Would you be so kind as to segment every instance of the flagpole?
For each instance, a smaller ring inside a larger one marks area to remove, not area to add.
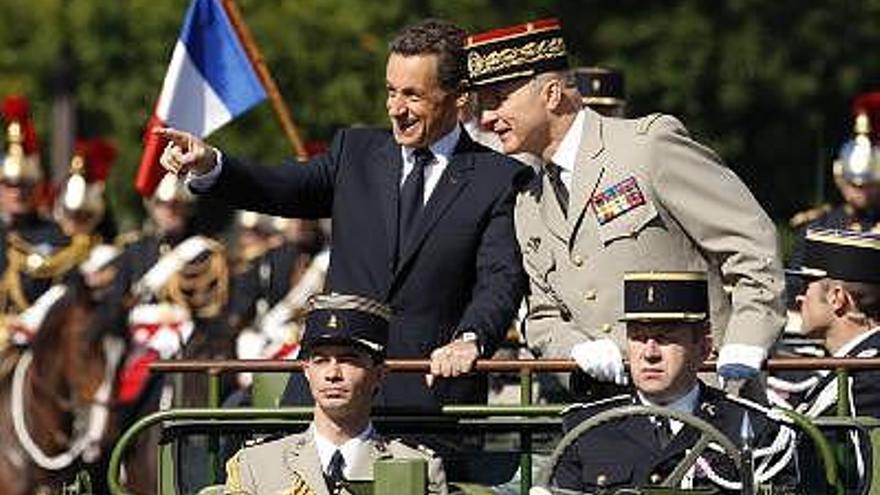
[[[288,109],[266,64],[263,56],[251,34],[234,0],[222,0],[222,4],[232,24],[243,44],[245,51],[255,68],[260,79],[266,90],[274,110],[298,160],[304,163],[309,157],[295,124]]]

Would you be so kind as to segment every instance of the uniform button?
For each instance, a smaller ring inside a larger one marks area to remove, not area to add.
[[[608,483],[608,476],[604,474],[599,474],[596,479],[596,484],[599,486],[606,486]]]
[[[587,290],[584,295],[584,299],[587,301],[595,301],[597,298],[597,291],[595,290]]]
[[[610,333],[612,329],[613,328],[611,324],[607,323],[603,323],[601,327],[602,332],[606,333]]]
[[[659,484],[662,480],[661,476],[657,473],[653,473],[650,477],[650,482],[653,484]]]
[[[575,255],[572,259],[572,263],[577,267],[581,267],[582,266],[584,262],[583,258],[579,255]]]

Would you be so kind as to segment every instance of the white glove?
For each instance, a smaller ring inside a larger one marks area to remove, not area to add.
[[[598,340],[588,341],[577,344],[571,349],[570,356],[585,373],[600,381],[613,382],[618,385],[626,385],[628,380],[624,367],[621,351],[617,345],[611,339],[600,339]]]

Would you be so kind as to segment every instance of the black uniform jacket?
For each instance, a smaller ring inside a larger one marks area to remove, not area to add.
[[[565,452],[557,467],[554,478],[554,485],[564,488],[593,493],[598,491],[623,487],[640,487],[659,484],[667,477],[701,436],[697,429],[684,425],[665,447],[661,447],[652,418],[645,416],[630,416],[587,431]],[[700,383],[700,395],[695,415],[713,425],[738,445],[744,410],[741,406],[725,398],[722,392]],[[565,416],[563,425],[566,431],[598,413],[621,406],[639,404],[634,393],[572,408]],[[704,454],[714,470],[729,479],[738,480],[731,461],[707,449]],[[760,445],[775,433],[763,416],[749,411],[749,418],[755,433],[756,445]],[[697,469],[694,482],[695,487],[711,486],[708,480],[702,479],[703,473]]]
[[[472,141],[464,130],[450,160],[419,219],[416,232],[398,254],[398,204],[403,163],[401,149],[388,130],[350,129],[337,132],[329,151],[304,165],[298,164],[270,167],[247,165],[225,156],[220,178],[207,193],[228,199],[235,207],[288,217],[313,218],[332,217],[332,252],[325,290],[362,295],[388,303],[393,311],[387,355],[394,358],[428,357],[432,350],[447,343],[463,331],[475,331],[486,356],[492,354],[511,323],[526,285],[513,226],[512,209],[517,184],[528,179],[530,171],[514,160],[494,152]],[[485,378],[472,377],[437,381],[429,391],[421,374],[396,374],[387,378],[378,403],[393,406],[435,406],[439,403],[485,401]]]

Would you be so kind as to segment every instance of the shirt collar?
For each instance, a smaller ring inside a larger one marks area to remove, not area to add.
[[[650,406],[661,407],[685,413],[691,414],[696,410],[699,397],[699,384],[697,383],[687,393],[670,403],[665,405],[661,405],[653,402],[642,394],[641,392],[638,392],[638,397],[642,404]]]
[[[564,136],[557,149],[553,155],[551,161],[567,172],[573,173],[578,151],[581,141],[583,133],[584,121],[586,117],[585,111],[582,108],[577,114],[572,124]]]
[[[461,136],[461,128],[457,123],[451,131],[433,143],[429,145],[429,149],[434,155],[437,160],[442,163],[447,163],[450,159],[456,147]],[[403,145],[402,150],[405,161],[410,162],[414,160],[413,155],[415,148]]]
[[[365,429],[356,436],[348,440],[341,445],[337,445],[319,433],[317,429],[312,423],[311,427],[322,468],[326,472],[329,466],[331,458],[336,450],[340,450],[345,461],[343,472],[350,473],[352,466],[365,455],[370,455],[366,451],[370,448],[369,441],[376,434],[371,421]]]
[[[842,346],[834,353],[834,357],[846,357],[853,349],[873,335],[880,332],[880,327],[876,327],[855,337]]]

